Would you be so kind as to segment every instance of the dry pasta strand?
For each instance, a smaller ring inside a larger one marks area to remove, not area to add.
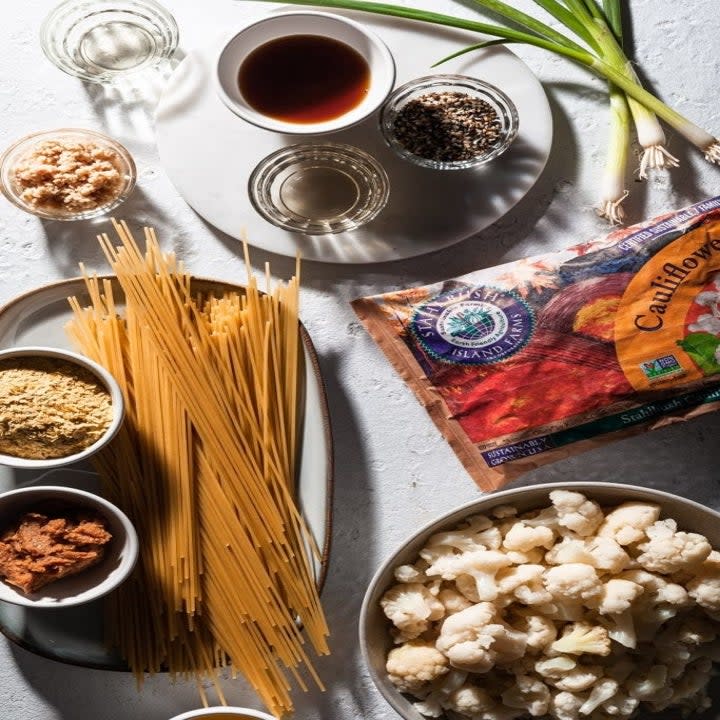
[[[173,255],[163,255],[153,229],[146,228],[143,252],[125,223],[113,223],[121,243],[115,247],[106,234],[98,239],[114,271],[121,293],[109,282],[83,272],[90,305],[70,297],[73,318],[67,330],[79,349],[109,369],[118,379],[126,399],[126,420],[113,443],[98,456],[97,463],[107,495],[127,512],[137,527],[143,550],[135,575],[107,600],[109,641],[118,646],[138,679],[167,667],[172,677],[195,677],[205,703],[204,680],[211,680],[224,703],[216,678],[219,668],[242,672],[274,715],[292,712],[292,686],[305,687],[305,675],[322,688],[305,643],[318,655],[328,654],[328,629],[319,599],[311,556],[319,551],[294,499],[299,427],[298,403],[302,397],[302,347],[299,341],[298,298],[299,259],[295,276],[284,286],[271,288],[270,267],[265,267],[266,293],[260,291],[250,265],[247,244],[243,250],[250,279],[244,293],[226,292],[222,296],[193,294],[190,277]]]

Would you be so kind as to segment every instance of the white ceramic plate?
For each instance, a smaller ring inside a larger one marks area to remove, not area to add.
[[[517,56],[500,46],[463,56],[434,69],[430,65],[460,48],[478,42],[478,35],[404,20],[359,13],[342,13],[361,21],[383,39],[395,57],[397,86],[418,77],[439,72],[472,75],[500,87],[518,107],[520,131],[509,151],[486,167],[461,171],[437,171],[419,167],[400,158],[386,147],[379,131],[377,113],[355,127],[328,135],[303,137],[303,142],[330,140],[354,145],[372,154],[384,167],[390,179],[390,202],[376,219],[357,231],[313,237],[278,229],[262,218],[251,206],[247,190],[248,177],[259,161],[275,150],[298,142],[297,138],[257,128],[236,116],[221,102],[213,83],[215,59],[221,47],[244,23],[229,29],[228,34],[189,53],[170,78],[159,103],[156,120],[156,138],[162,164],[181,195],[205,220],[236,239],[246,234],[250,243],[271,252],[293,256],[299,251],[304,259],[341,263],[370,263],[408,258],[444,248],[470,236],[492,224],[514,206],[530,190],[546,164],[552,140],[552,116],[540,82]]]
[[[56,660],[89,667],[120,670],[126,669],[124,661],[104,645],[102,621],[102,600],[75,608],[44,610],[16,606],[0,601],[0,630],[13,641],[33,652]],[[302,431],[298,488],[300,506],[322,554],[315,566],[318,587],[323,585],[329,554],[333,469],[332,443],[325,392],[314,348],[306,330],[301,326],[305,362],[304,417]],[[72,349],[63,327],[72,315],[66,297],[74,295],[85,296],[83,279],[75,278],[44,286],[17,298],[0,309],[0,349],[21,345],[36,345]],[[99,491],[99,482],[89,465],[74,465],[46,473],[0,466],[0,491],[8,490],[41,480],[44,485],[67,485],[94,492]],[[230,284],[195,278],[192,283],[199,290],[243,289]]]

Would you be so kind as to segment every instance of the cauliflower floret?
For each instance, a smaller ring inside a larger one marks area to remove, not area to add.
[[[421,584],[427,582],[427,578],[424,571],[428,565],[421,560],[421,561],[413,565],[409,564],[399,566],[394,569],[394,577],[397,583],[419,583]]]
[[[432,535],[428,540],[426,546],[420,555],[429,562],[440,554],[445,554],[445,548],[452,548],[461,552],[485,549],[484,545],[477,541],[477,533],[468,529],[469,530],[457,529],[459,530],[446,531]]]
[[[486,549],[496,550],[501,546],[502,538],[500,531],[489,518],[483,515],[477,515],[470,518],[458,528],[434,534],[428,540],[426,546],[420,551],[420,555],[427,563],[433,563],[441,557],[448,555],[455,555],[454,551],[467,552]]]
[[[631,611],[636,623],[639,638],[643,641],[651,641],[660,625],[676,615],[679,610],[688,606],[690,602],[687,591],[681,586],[674,583],[670,583],[662,576],[642,570],[630,570],[622,573],[618,579],[627,580],[643,586],[645,589],[643,593],[633,604]]]
[[[637,635],[633,613],[631,609],[628,609],[623,612],[603,616],[599,619],[603,625],[608,631],[608,635],[611,639],[625,647],[633,649],[637,647]]]
[[[447,658],[430,643],[418,640],[412,640],[391,650],[387,658],[386,669],[390,681],[402,692],[415,693],[448,672],[449,666]]]
[[[519,516],[524,524],[535,527],[544,526],[555,529],[560,527],[558,512],[554,506],[550,506],[537,511],[532,511]]]
[[[589,542],[587,548],[591,558],[591,563],[595,568],[609,572],[613,574],[619,573],[632,563],[632,559],[615,540],[610,538],[596,537]]]
[[[491,669],[495,664],[511,662],[523,656],[527,645],[527,635],[512,628],[497,618],[496,609],[491,602],[482,602],[450,616],[444,621],[435,647],[446,656],[453,667],[471,672],[484,673]]]
[[[500,570],[496,578],[499,595],[510,595],[524,604],[529,605],[543,604],[552,601],[552,596],[545,588],[543,584],[544,566],[535,564],[525,564]]]
[[[699,605],[709,611],[715,613],[720,612],[720,571],[712,568],[706,569],[703,567],[696,576],[687,583],[686,586],[689,596]]]
[[[533,716],[541,716],[546,714],[549,708],[551,697],[549,688],[540,679],[525,675],[517,675],[511,688],[502,693],[501,697],[503,705],[512,708],[523,709]]]
[[[702,658],[689,663],[683,674],[676,679],[672,686],[672,694],[667,700],[650,701],[649,704],[653,711],[660,711],[670,706],[678,704],[686,705],[691,709],[705,709],[707,705],[706,687],[710,679],[712,668],[712,661],[707,658]]]
[[[484,547],[490,550],[499,550],[502,545],[503,536],[499,528],[495,527],[492,527],[478,534],[476,537],[479,543]]]
[[[383,596],[380,602],[383,611],[388,618],[399,631],[398,640],[402,642],[415,638],[428,630],[431,622],[441,619],[445,613],[444,607],[424,585],[412,583],[397,585],[389,589]]]
[[[595,569],[588,565],[580,563],[569,563],[564,565],[552,567],[545,571],[544,580],[545,586],[554,598],[577,600],[587,600],[600,595],[602,588],[602,584]]]
[[[511,562],[511,563],[516,565],[527,564],[540,564],[543,562],[545,553],[541,548],[535,548],[525,552],[507,550],[505,554]]]
[[[464,684],[449,695],[447,699],[446,708],[466,716],[476,716],[494,710],[497,704],[495,700],[488,691],[476,685],[468,684]]]
[[[476,595],[468,598],[474,601],[476,596],[478,602],[495,600],[498,595],[498,588],[494,578],[501,568],[509,566],[511,562],[504,553],[490,550],[478,550],[457,555],[447,555],[439,557],[425,572],[428,577],[438,576],[445,580],[456,580],[463,575],[469,575],[474,579]],[[458,589],[465,595],[466,590],[458,582]]]
[[[554,597],[552,602],[541,605],[534,608],[539,613],[549,618],[560,622],[577,621],[582,620],[586,613],[586,609],[582,601],[572,600],[565,600],[559,597]]]
[[[564,691],[553,695],[551,699],[550,707],[553,714],[559,720],[578,720],[580,716],[579,711],[584,702],[584,698],[577,696],[570,692]]]
[[[557,544],[546,553],[545,559],[547,563],[560,565],[568,563],[578,563],[587,564],[597,569],[614,573],[622,572],[632,561],[631,557],[622,549],[618,543],[609,538],[596,537],[590,540],[584,540],[576,538],[565,537],[561,543]]]
[[[601,705],[615,696],[619,689],[619,685],[615,680],[608,678],[602,678],[594,686],[589,696],[582,705],[579,710],[580,714],[585,715],[589,715]]]
[[[613,697],[605,701],[601,706],[607,715],[622,718],[629,718],[634,714],[638,707],[640,701],[635,698],[631,697],[621,690],[618,690]]]
[[[553,683],[557,689],[575,693],[584,691],[592,687],[603,675],[603,669],[598,666],[578,666],[565,673]]]
[[[550,528],[542,526],[535,527],[527,525],[519,521],[512,526],[505,536],[502,544],[505,549],[515,551],[526,552],[538,547],[542,547],[549,549],[553,544],[556,537]]]
[[[658,520],[660,515],[660,507],[656,504],[631,501],[620,505],[606,515],[605,519],[598,531],[599,536],[613,539],[621,546],[629,545],[645,539],[645,530]]]
[[[537,661],[534,665],[534,670],[544,678],[558,679],[563,677],[569,671],[573,670],[577,665],[577,661],[572,657],[560,655],[555,657],[546,658]]]
[[[632,654],[628,654],[622,648],[612,648],[611,653],[597,661],[603,664],[605,676],[610,677],[622,685],[629,676],[635,671],[637,664],[636,656]]]
[[[427,693],[427,688],[423,688],[420,692],[415,693],[416,697],[422,697],[423,701],[414,703],[413,706],[420,714],[430,717],[439,717],[444,714],[444,709],[448,706],[449,698],[453,692],[462,686],[467,682],[468,672],[450,668],[448,673],[433,682]]]
[[[545,555],[545,559],[546,563],[554,565],[560,565],[568,563],[579,563],[591,565],[591,558],[586,546],[585,541],[579,538],[573,538],[569,536],[565,536],[561,542],[554,545]]]
[[[652,641],[657,649],[655,657],[656,662],[663,663],[667,668],[670,681],[683,674],[688,663],[700,657],[708,657],[715,661],[719,660],[718,653],[718,639],[719,629],[717,623],[710,621],[699,609],[678,616],[667,623]]]
[[[696,533],[677,531],[677,525],[674,520],[666,519],[654,523],[646,529],[647,541],[642,543],[637,546],[641,553],[636,559],[641,566],[647,570],[664,574],[670,574],[683,570],[689,566],[698,565],[707,558],[712,549],[709,543],[705,537]]]
[[[470,607],[473,603],[454,588],[442,588],[437,597],[438,599],[443,605],[445,609],[445,615],[448,616]]]
[[[551,492],[549,496],[558,516],[558,521],[560,525],[584,537],[593,534],[604,520],[604,516],[600,507],[595,501],[589,500],[580,493],[563,490],[556,490]]]
[[[553,652],[572,655],[593,654],[604,656],[610,654],[611,646],[607,630],[603,627],[591,625],[585,622],[578,622],[568,625],[563,631],[563,636],[550,646]]]
[[[673,692],[671,685],[668,684],[668,678],[667,667],[663,665],[653,665],[646,671],[638,671],[632,674],[625,682],[625,688],[631,697],[635,698],[640,701],[648,701],[661,702],[670,698]]]
[[[720,633],[720,626],[702,615],[687,614],[682,617],[681,621],[676,625],[675,638],[682,643],[695,646],[714,642]]]
[[[644,592],[645,588],[641,585],[628,580],[614,578],[603,584],[597,607],[599,614],[611,614],[622,613],[630,608],[637,597],[638,597]]]
[[[527,635],[527,646],[532,650],[541,650],[550,645],[557,638],[557,629],[554,623],[550,619],[540,615],[523,612],[518,612],[512,619],[512,623],[513,627],[522,631]]]

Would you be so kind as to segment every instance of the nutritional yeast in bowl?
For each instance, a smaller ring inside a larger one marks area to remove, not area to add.
[[[240,67],[238,81],[240,90],[249,105],[258,112],[281,121],[300,123],[312,123],[328,121],[340,117],[360,104],[367,94],[370,84],[370,70],[367,62],[360,53],[346,44],[332,38],[318,35],[298,34],[278,38],[265,43],[251,52]]]

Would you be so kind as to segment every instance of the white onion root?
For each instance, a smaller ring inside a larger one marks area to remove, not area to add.
[[[708,162],[716,164],[720,164],[720,141],[715,140],[704,149],[704,157]]]
[[[616,226],[624,224],[625,214],[622,204],[630,193],[625,189],[621,197],[613,200],[605,199],[597,210],[597,214],[601,217],[607,219],[610,224]]]
[[[648,175],[647,170],[664,169],[679,166],[679,160],[674,156],[662,145],[657,144],[645,147],[641,157],[638,175],[640,179],[647,179]]]

